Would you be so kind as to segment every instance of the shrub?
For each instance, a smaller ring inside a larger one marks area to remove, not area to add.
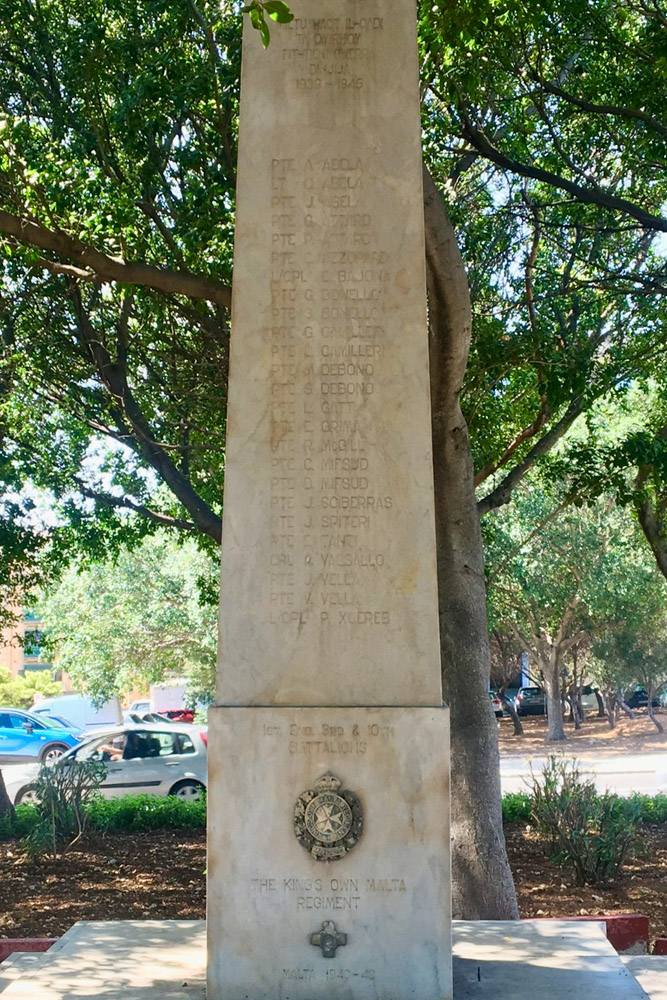
[[[87,823],[87,814],[84,807],[86,801],[99,787],[106,774],[106,768],[102,762],[92,760],[80,761],[67,759],[49,766],[42,766],[34,785],[37,802],[38,821],[23,840],[28,851],[33,854],[49,853],[56,857],[60,849],[65,850],[70,847],[84,834]]]
[[[532,813],[531,796],[526,793],[507,793],[502,800],[502,817],[504,823],[529,822]]]
[[[86,805],[85,810],[91,829],[101,832],[131,830],[149,830],[161,828],[206,828],[206,801],[205,796],[197,802],[188,802],[176,796],[161,797],[148,795],[138,795],[107,800],[97,796]]]
[[[610,793],[598,794],[592,779],[582,777],[577,761],[551,755],[540,775],[532,777],[532,818],[538,832],[548,840],[551,858],[561,865],[571,864],[574,868],[577,885],[593,884],[616,877],[625,861],[641,850],[641,841],[636,832],[642,817],[641,805],[634,799],[624,799]]]
[[[635,793],[629,800],[637,805],[640,812],[642,822],[648,824],[667,823],[667,795],[660,793],[654,797],[643,794]]]

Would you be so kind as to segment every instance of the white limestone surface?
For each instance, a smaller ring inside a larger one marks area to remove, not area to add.
[[[211,708],[209,715],[208,997],[217,1000],[451,1000],[450,885],[448,755],[448,710],[415,708],[276,708]],[[325,772],[332,772],[361,802],[364,826],[359,841],[345,856],[330,862],[315,860],[294,836],[294,810],[297,799]],[[347,936],[330,958],[310,939],[333,921],[333,933]]]
[[[83,921],[78,923],[31,967],[2,991],[2,1000],[205,1000],[204,968],[205,958],[205,921],[169,920],[142,920],[138,921]]]
[[[523,920],[513,922],[501,921],[453,922],[454,955],[454,993],[456,1000],[554,1000],[647,1000],[646,993],[626,969],[600,925],[586,922],[549,920]]]
[[[652,1000],[667,1000],[667,956],[649,955],[622,955],[621,959],[624,965]]]
[[[244,37],[222,556],[221,635],[217,701],[229,705],[441,705],[434,522],[418,76],[414,0],[293,0],[294,22],[272,26],[270,46],[263,50],[258,33],[246,23]]]

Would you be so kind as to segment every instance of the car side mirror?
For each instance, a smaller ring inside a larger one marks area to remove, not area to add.
[[[27,721],[23,723],[23,727],[27,733],[32,733],[33,731],[33,724]]]

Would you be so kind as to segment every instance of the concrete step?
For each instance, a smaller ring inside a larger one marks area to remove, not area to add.
[[[637,981],[652,1000],[667,1000],[667,955],[627,955],[621,957],[624,965]]]
[[[622,962],[598,924],[555,921],[455,921],[453,925],[454,1000],[618,1000],[667,1000],[664,984],[665,956],[626,956]],[[206,933],[204,921],[97,921],[77,923],[49,952],[12,959],[17,975],[9,980],[0,1000],[205,1000]],[[277,968],[276,996],[282,995],[280,972]],[[290,997],[305,1000],[307,993],[294,993],[290,983]]]
[[[41,952],[15,952],[5,959],[0,965],[0,995],[4,992],[7,987],[17,979],[24,974],[25,971],[39,964],[44,960],[46,953]]]

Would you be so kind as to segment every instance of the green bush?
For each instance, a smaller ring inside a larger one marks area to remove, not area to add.
[[[34,785],[38,821],[24,838],[24,843],[29,853],[37,855],[47,852],[55,857],[79,840],[85,832],[88,820],[85,805],[87,799],[98,789],[106,774],[106,768],[102,762],[91,760],[80,761],[66,759],[49,766],[42,766]]]
[[[626,860],[640,852],[642,844],[636,830],[642,820],[642,806],[635,798],[624,799],[610,793],[598,794],[592,779],[583,777],[575,760],[553,756],[548,758],[544,770],[532,779],[532,819],[538,832],[548,841],[550,855],[559,865],[573,865],[577,884],[595,884],[616,877]]]
[[[39,815],[35,805],[22,804],[15,807],[14,816],[4,815],[0,818],[0,842],[25,837],[32,831],[39,821]]]
[[[188,802],[176,796],[161,797],[149,795],[138,795],[112,799],[104,799],[98,796],[88,802],[85,808],[91,830],[102,832],[130,830],[149,830],[163,828],[206,828],[206,796],[195,802]]]
[[[627,800],[636,804],[640,812],[641,819],[642,823],[651,824],[667,823],[667,795],[660,793],[656,796],[652,796],[636,793]]]
[[[531,796],[526,793],[508,793],[503,796],[502,803],[502,817],[504,823],[529,822],[532,812],[532,803]]]

